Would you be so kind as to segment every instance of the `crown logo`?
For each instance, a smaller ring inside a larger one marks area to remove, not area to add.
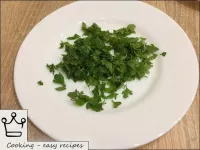
[[[19,122],[16,120],[16,116],[17,116],[15,112],[12,112],[11,115],[12,118],[10,122],[8,122],[6,118],[2,118],[1,120],[4,125],[5,129],[5,133],[7,137],[21,137],[22,133],[21,131],[25,122],[26,122],[26,119],[25,118],[21,118],[21,122]]]

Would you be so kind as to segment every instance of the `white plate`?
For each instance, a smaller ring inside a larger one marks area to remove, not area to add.
[[[128,1],[124,2],[120,1],[111,2],[107,1],[90,1],[86,2],[76,2],[61,8],[49,15],[38,24],[34,28],[25,39],[18,53],[15,65],[14,76],[15,87],[18,99],[23,108],[28,110],[29,117],[33,123],[43,131],[54,139],[63,141],[70,140],[74,141],[78,140],[90,142],[90,148],[107,149],[118,149],[133,148],[147,143],[159,137],[168,131],[184,116],[191,104],[196,93],[198,82],[198,64],[195,51],[189,39],[182,29],[172,19],[162,12],[155,8],[142,2],[134,1]],[[133,23],[137,26],[136,32],[140,35],[147,38],[149,42],[153,43],[160,48],[160,52],[167,51],[166,57],[159,56],[156,60],[148,78],[141,81],[130,83],[129,86],[134,92],[133,96],[126,100],[122,100],[124,104],[118,109],[113,109],[108,105],[105,111],[98,113],[86,110],[85,107],[78,107],[74,106],[67,96],[67,92],[77,89],[87,91],[87,87],[82,83],[73,84],[73,81],[67,81],[67,91],[63,92],[58,92],[53,89],[57,86],[52,83],[53,77],[46,68],[46,63],[59,62],[62,51],[58,49],[59,42],[67,37],[80,32],[80,27],[82,20],[89,24],[95,22],[106,29],[114,29]],[[38,79],[44,81],[44,86],[37,86]]]

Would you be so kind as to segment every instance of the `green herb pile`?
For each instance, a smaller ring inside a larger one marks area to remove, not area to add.
[[[145,38],[137,37],[130,37],[129,35],[135,33],[135,25],[131,24],[124,28],[119,29],[112,32],[106,31],[102,31],[100,27],[95,23],[88,27],[85,23],[82,23],[83,36],[77,35],[76,33],[73,37],[68,37],[66,41],[60,43],[60,49],[65,49],[65,54],[63,54],[62,60],[59,64],[53,65],[55,64],[47,65],[50,72],[54,74],[53,82],[59,84],[60,86],[56,88],[57,91],[61,91],[66,89],[64,78],[65,75],[69,79],[71,79],[76,82],[79,81],[85,81],[90,88],[93,94],[94,95],[90,97],[86,95],[81,91],[68,92],[68,95],[74,102],[77,106],[82,106],[86,104],[86,108],[93,110],[98,112],[103,110],[103,105],[106,104],[106,99],[112,99],[113,107],[116,108],[122,103],[113,100],[118,97],[117,90],[121,88],[124,89],[122,93],[123,97],[126,98],[134,93],[125,85],[125,81],[131,81],[135,79],[139,80],[147,75],[149,71],[152,66],[152,60],[157,57],[156,51],[158,51],[158,48],[152,44],[148,45],[145,41]],[[73,40],[73,45],[68,42],[69,40]],[[64,72],[64,77],[61,73],[60,72]],[[58,72],[56,75],[55,72]]]

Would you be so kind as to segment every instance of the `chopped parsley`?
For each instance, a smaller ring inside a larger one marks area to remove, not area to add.
[[[127,98],[128,96],[133,94],[131,90],[126,87],[128,86],[125,86],[125,89],[122,93],[124,98]]]
[[[69,40],[74,40],[79,38],[80,36],[77,34],[74,35],[74,36],[66,38]]]
[[[122,91],[123,98],[126,98],[134,93],[124,84],[128,81],[139,80],[148,75],[150,70],[153,66],[152,60],[154,60],[157,56],[157,51],[159,50],[155,45],[146,43],[146,39],[142,37],[130,37],[130,35],[135,33],[136,26],[133,24],[131,24],[126,27],[117,30],[113,30],[113,32],[102,30],[95,22],[91,26],[87,26],[83,21],[81,28],[83,32],[83,36],[76,34],[70,37],[68,37],[66,41],[61,41],[60,45],[60,49],[64,49],[64,54],[62,54],[62,59],[60,63],[55,65],[55,64],[47,65],[47,67],[54,76],[53,82],[60,85],[60,86],[55,89],[58,91],[62,91],[66,89],[66,87],[63,74],[69,79],[71,79],[75,82],[84,81],[88,86],[91,90],[92,96],[87,96],[81,91],[76,90],[68,93],[68,95],[75,105],[80,106],[85,105],[87,109],[90,109],[97,112],[102,111],[107,99],[117,99],[118,94],[117,92],[120,88],[124,88],[123,93]],[[113,106],[115,108],[119,107],[122,102],[116,102],[112,100]],[[165,56],[167,52],[164,52],[160,55]],[[73,40],[73,44],[70,43],[69,40]],[[61,73],[54,74],[59,71],[63,72]]]
[[[43,84],[43,82],[41,80],[37,82],[38,84],[38,85],[42,86]]]
[[[66,86],[65,85],[55,88],[57,91],[62,91],[66,89]]]
[[[165,52],[164,52],[159,55],[166,56],[167,53]]]
[[[48,70],[54,74],[55,70],[55,68],[56,68],[54,64],[48,65],[50,64],[47,64],[47,68],[50,69]]]
[[[114,109],[115,108],[117,108],[120,104],[121,106],[121,102],[116,102],[112,101]]]
[[[66,86],[64,81],[64,77],[60,72],[59,74],[55,74],[54,77],[53,82],[58,84],[63,85],[54,89],[58,90],[56,91],[62,91],[66,89]]]
[[[55,74],[54,77],[54,78],[53,82],[59,84],[63,85],[64,83],[64,77],[60,72],[59,74]]]

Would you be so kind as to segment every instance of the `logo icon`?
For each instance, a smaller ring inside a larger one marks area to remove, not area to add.
[[[11,115],[12,118],[10,122],[9,123],[5,117],[1,119],[2,123],[4,124],[5,132],[6,136],[9,137],[21,137],[22,135],[22,131],[21,131],[23,127],[24,123],[25,125],[26,120],[25,118],[21,118],[21,122],[18,122],[16,119],[17,114],[14,112],[12,112]]]

